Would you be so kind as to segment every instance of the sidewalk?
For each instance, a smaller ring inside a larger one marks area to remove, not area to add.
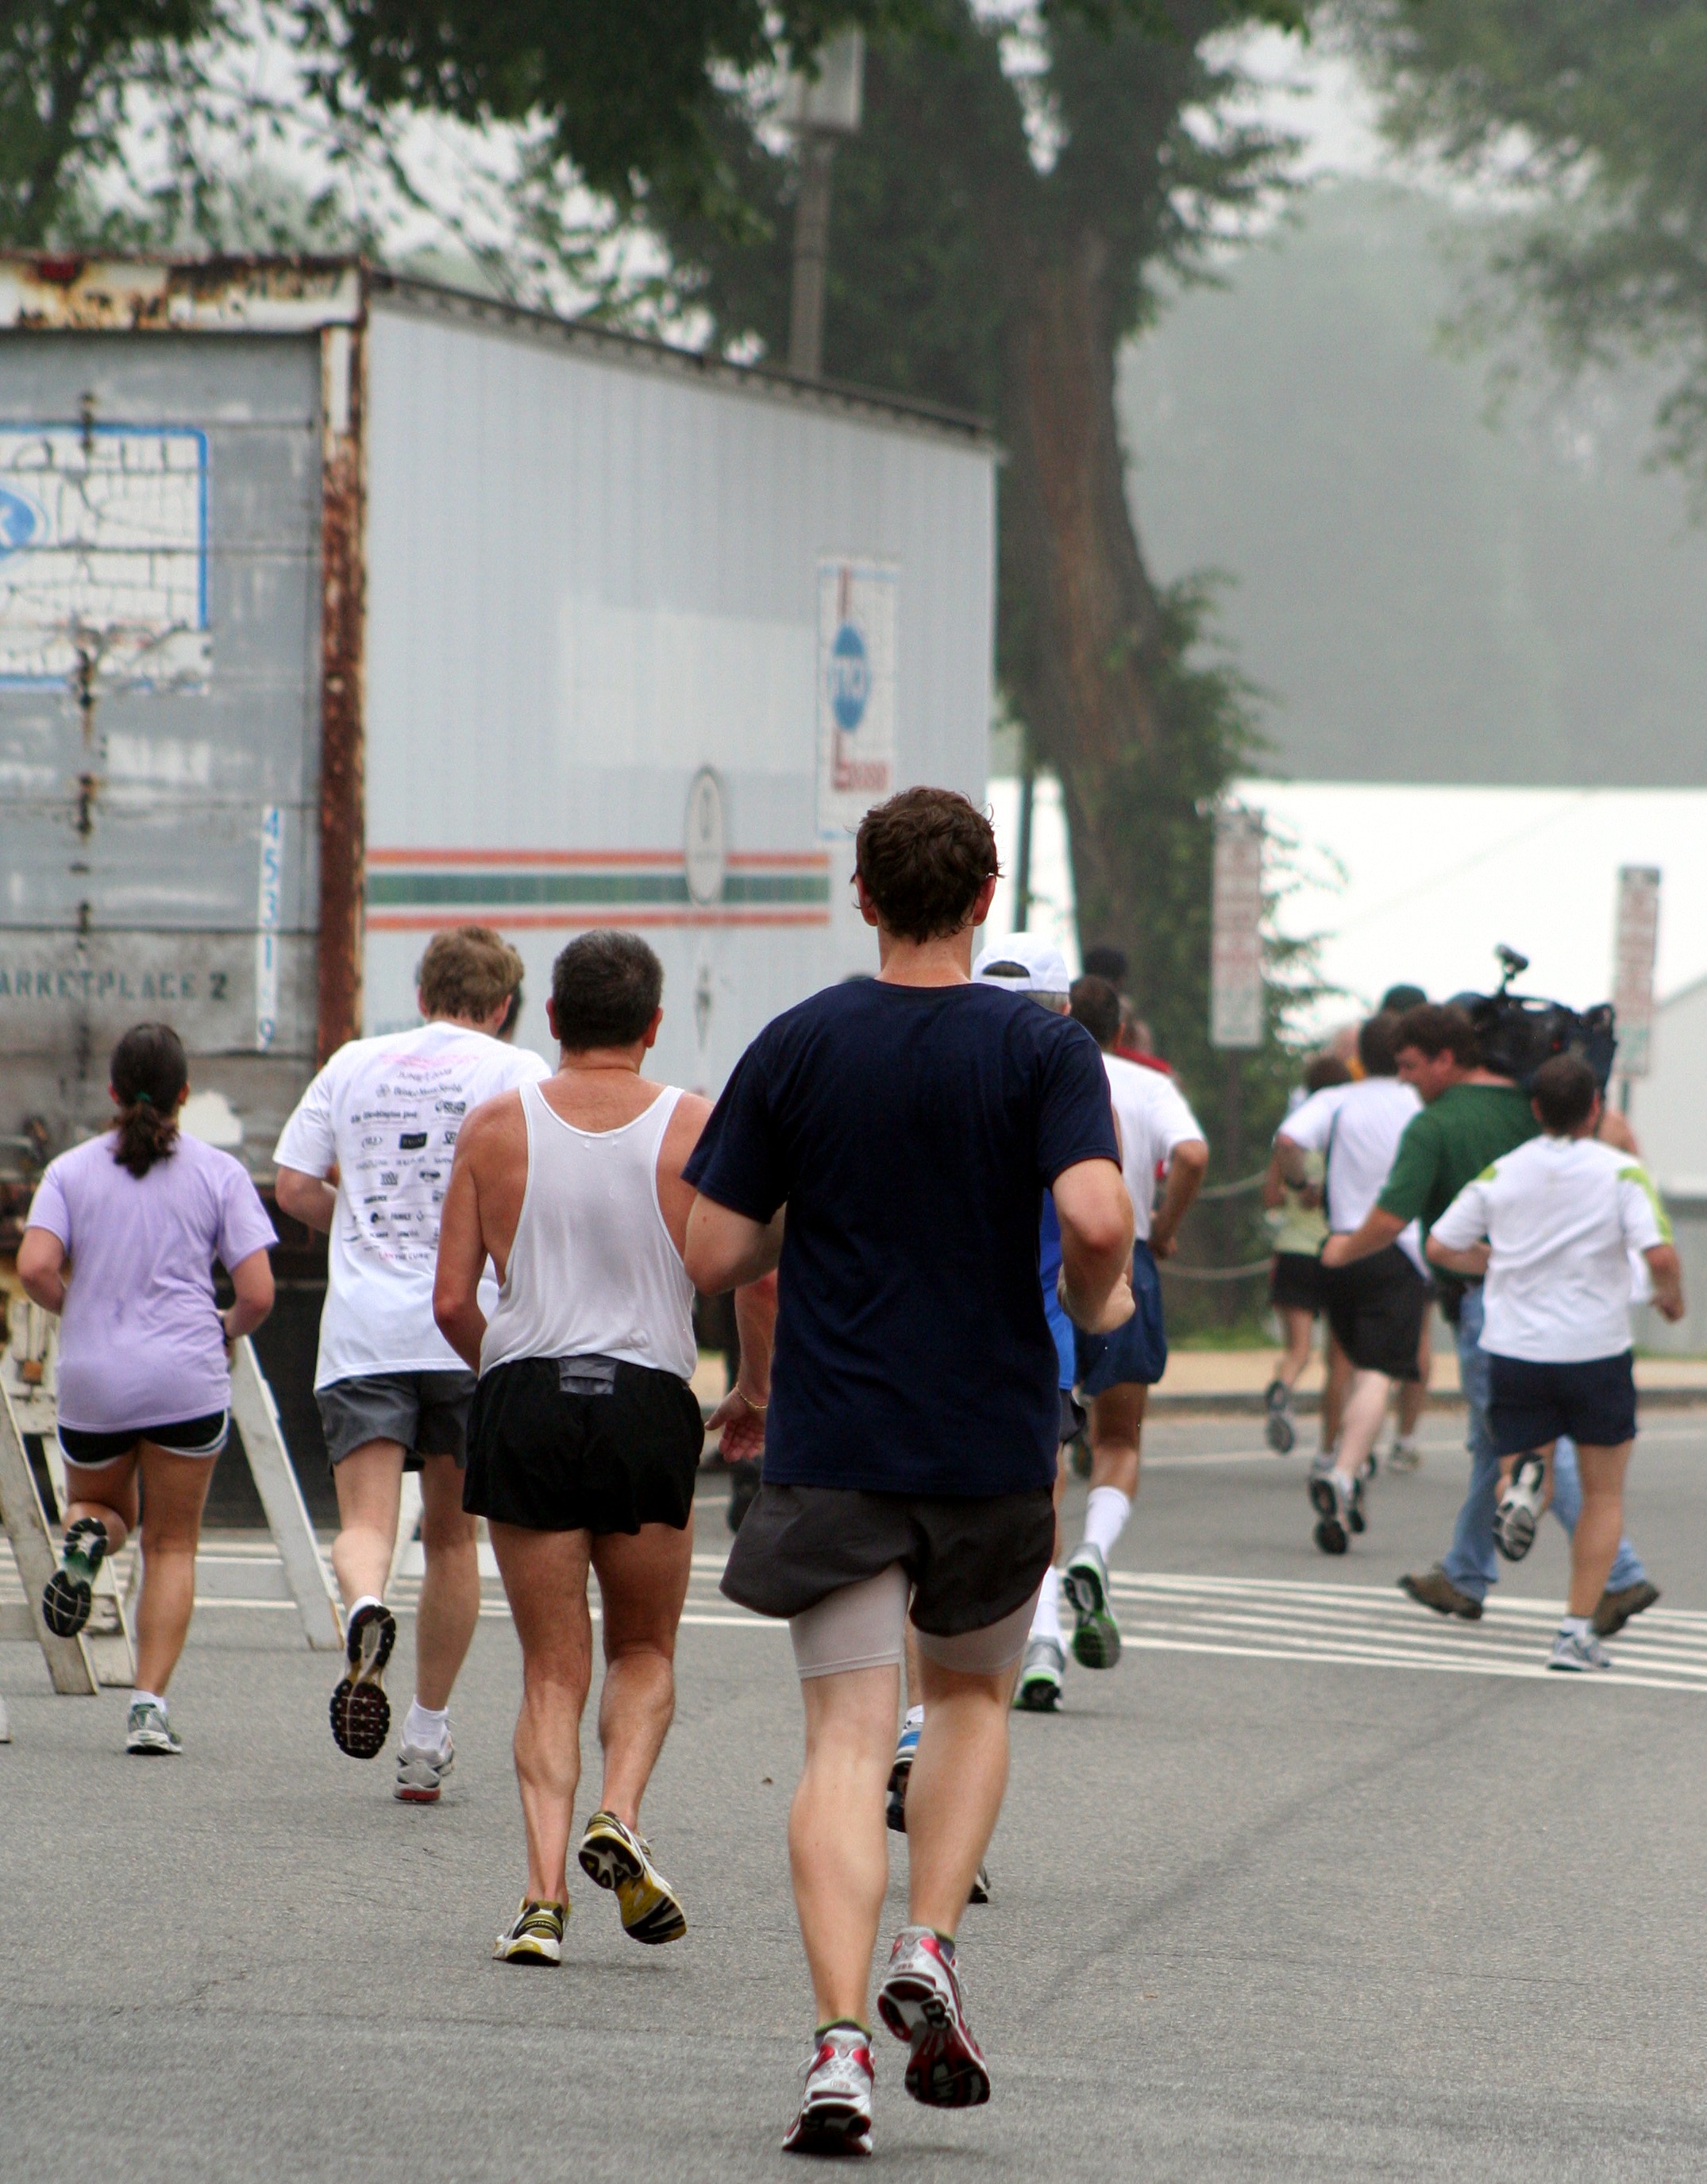
[[[1171,1349],[1166,1373],[1154,1391],[1148,1408],[1152,1416],[1170,1412],[1259,1412],[1278,1352],[1272,1349],[1243,1351],[1185,1350]],[[1639,1357],[1635,1365],[1636,1383],[1644,1402],[1667,1407],[1707,1403],[1707,1360]],[[1431,1406],[1452,1407],[1460,1401],[1458,1360],[1450,1345],[1436,1340],[1431,1379]],[[1325,1375],[1320,1354],[1313,1358],[1297,1391],[1296,1407],[1301,1412],[1315,1409]]]

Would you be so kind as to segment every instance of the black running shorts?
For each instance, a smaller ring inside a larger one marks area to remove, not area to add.
[[[1320,1257],[1310,1253],[1276,1252],[1272,1262],[1268,1295],[1269,1305],[1276,1310],[1298,1309],[1317,1314],[1322,1311],[1325,1273]]]
[[[213,1458],[224,1449],[229,1433],[229,1412],[222,1412],[170,1424],[144,1425],[114,1432],[88,1430],[62,1424],[56,1429],[58,1445],[65,1461],[86,1467],[98,1467],[128,1455],[144,1440],[171,1454],[196,1458]]]
[[[954,1637],[998,1622],[1034,1596],[1054,1555],[1054,1496],[1046,1489],[986,1497],[926,1497],[805,1485],[763,1485],[738,1530],[720,1585],[726,1596],[761,1614],[792,1618],[840,1589],[871,1579],[898,1562],[913,1583],[911,1618],[920,1632]]]
[[[683,1529],[690,1518],[704,1430],[698,1401],[687,1384],[672,1373],[617,1360],[527,1358],[501,1362],[480,1378],[469,1422],[463,1507],[470,1513],[531,1530],[635,1534],[643,1524],[662,1524]]]
[[[1543,1448],[1562,1435],[1589,1447],[1617,1447],[1634,1438],[1637,1428],[1637,1402],[1631,1351],[1591,1361],[1546,1363],[1490,1354],[1491,1397],[1487,1416],[1497,1452],[1503,1457]]]
[[[1432,1286],[1396,1243],[1345,1267],[1322,1268],[1324,1302],[1330,1329],[1355,1368],[1380,1372],[1398,1381],[1419,1379],[1418,1351]]]

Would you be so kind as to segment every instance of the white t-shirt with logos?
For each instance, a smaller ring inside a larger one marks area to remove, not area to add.
[[[1492,1248],[1484,1287],[1485,1317],[1481,1346],[1489,1353],[1537,1362],[1580,1362],[1616,1357],[1631,1348],[1628,1312],[1632,1288],[1630,1255],[1671,1241],[1671,1228],[1648,1173],[1630,1154],[1596,1140],[1540,1135],[1507,1153],[1460,1192],[1431,1232],[1452,1250],[1467,1250],[1486,1238]]]
[[[542,1058],[459,1024],[436,1020],[413,1030],[349,1042],[335,1053],[309,1085],[281,1136],[274,1155],[277,1165],[322,1177],[336,1164],[340,1176],[330,1242],[330,1280],[322,1318],[314,1384],[317,1390],[351,1378],[398,1372],[466,1370],[433,1321],[432,1297],[442,1202],[461,1122],[470,1108],[498,1094],[552,1074]],[[481,1302],[489,1317],[498,1293],[488,1274]]]
[[[1119,1125],[1122,1155],[1122,1173],[1133,1205],[1136,1239],[1145,1241],[1150,1236],[1158,1167],[1168,1161],[1180,1143],[1204,1138],[1204,1131],[1173,1080],[1159,1072],[1105,1052],[1103,1058],[1109,1079],[1111,1101]]]
[[[1404,1130],[1422,1104],[1413,1088],[1391,1077],[1371,1077],[1346,1085],[1328,1087],[1308,1097],[1285,1121],[1279,1134],[1304,1150],[1321,1153],[1326,1158],[1325,1209],[1332,1234],[1348,1234],[1359,1228],[1380,1197]],[[1396,1240],[1420,1269],[1426,1268],[1418,1225],[1412,1222]]]

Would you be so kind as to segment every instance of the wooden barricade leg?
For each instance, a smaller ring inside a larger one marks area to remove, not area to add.
[[[290,1461],[273,1396],[248,1337],[237,1343],[231,1368],[232,1407],[255,1483],[309,1646],[316,1651],[342,1651],[345,1641],[334,1586],[318,1544]]]
[[[41,1596],[58,1561],[9,1395],[0,1384],[0,1510],[25,1591],[28,1630],[0,1625],[0,1635],[33,1635],[40,1645],[56,1691],[64,1695],[95,1695],[100,1682],[84,1637],[60,1638],[49,1630],[41,1613]]]

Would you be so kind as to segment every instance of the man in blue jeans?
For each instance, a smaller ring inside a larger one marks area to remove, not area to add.
[[[1425,1105],[1407,1128],[1377,1203],[1354,1235],[1332,1239],[1323,1257],[1332,1264],[1355,1258],[1390,1243],[1412,1218],[1420,1221],[1425,1234],[1461,1190],[1502,1156],[1536,1135],[1538,1127],[1527,1097],[1512,1081],[1483,1067],[1470,1019],[1457,1009],[1425,1004],[1405,1012],[1394,1032],[1399,1077],[1414,1087]],[[1446,1557],[1429,1571],[1405,1574],[1398,1582],[1414,1600],[1439,1613],[1479,1620],[1488,1589],[1498,1580],[1493,1518],[1499,1493],[1499,1463],[1487,1420],[1491,1366],[1480,1344],[1485,1315],[1482,1284],[1472,1280],[1459,1288],[1456,1337],[1472,1468],[1470,1485]],[[1610,1635],[1660,1597],[1627,1539],[1621,1539],[1610,1576],[1592,1618],[1597,1635]],[[1569,1534],[1573,1532],[1582,1502],[1575,1449],[1562,1438],[1554,1457],[1553,1509]]]

